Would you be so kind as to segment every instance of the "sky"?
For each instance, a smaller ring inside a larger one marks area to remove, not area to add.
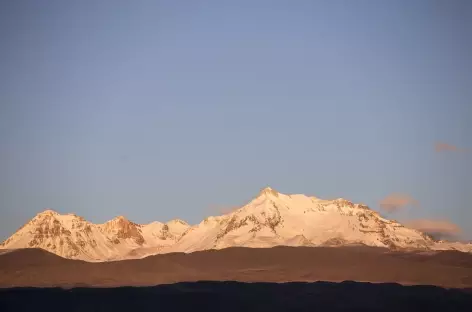
[[[427,0],[369,1],[244,1],[23,1],[0,1],[0,240],[5,239],[40,211],[50,208],[62,213],[75,213],[97,224],[122,214],[138,224],[179,218],[193,224],[228,207],[243,205],[267,185],[285,194],[301,193],[325,199],[343,198],[366,204],[383,215],[403,222],[444,220],[460,227],[460,239],[472,239],[472,125],[472,2]]]

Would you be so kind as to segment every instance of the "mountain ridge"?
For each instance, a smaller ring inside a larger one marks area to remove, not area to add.
[[[196,225],[190,225],[179,218],[164,223],[157,221],[146,224],[137,224],[122,216],[118,216],[104,223],[94,224],[74,214],[62,215],[51,209],[47,209],[37,215],[1,244],[0,248],[42,248],[65,258],[78,259],[89,261],[102,261],[140,258],[156,254],[178,252],[189,252],[237,247],[312,246],[329,246],[362,245],[395,249],[454,250],[472,252],[472,244],[453,242],[436,241],[429,236],[417,230],[406,227],[394,220],[387,219],[364,204],[356,204],[342,198],[327,200],[301,194],[283,194],[267,186],[245,205],[221,216],[209,216]]]

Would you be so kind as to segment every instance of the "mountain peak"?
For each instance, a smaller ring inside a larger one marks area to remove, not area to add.
[[[266,187],[264,188],[260,191],[259,196],[265,195],[269,195],[277,197],[279,196],[279,192],[278,192],[274,189],[273,189],[270,187]]]
[[[59,213],[49,208],[47,208],[47,209],[37,214],[39,215],[36,216],[58,216],[59,214]]]
[[[189,224],[183,220],[179,219],[172,219],[174,220],[170,220],[170,221],[166,223],[169,224],[175,223],[187,226],[189,226]]]
[[[120,226],[120,227],[131,223],[126,217],[125,217],[121,215],[116,217],[106,222],[105,225],[109,226],[107,227]]]
[[[142,246],[145,241],[140,230],[141,226],[133,222],[129,221],[126,217],[122,216],[118,216],[105,223],[103,227],[104,231],[111,235],[110,241],[115,244],[121,244],[123,240],[127,239],[131,239],[137,244]]]
[[[66,215],[72,217],[81,221],[86,221],[84,218],[74,213],[70,213]]]

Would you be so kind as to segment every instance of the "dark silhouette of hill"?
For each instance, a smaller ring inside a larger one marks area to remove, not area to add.
[[[394,252],[388,249],[356,246],[352,247],[281,247],[256,249],[250,248],[232,248],[197,252],[189,254],[177,253],[152,256],[143,259],[96,263],[65,259],[40,249],[24,249],[0,254],[0,288],[17,287],[87,287],[148,286],[181,282],[210,281],[275,282],[304,281],[302,282],[325,281],[339,282],[347,280],[381,283],[398,283],[406,285],[435,285],[444,287],[461,288],[472,287],[472,254],[451,251],[439,252]]]
[[[94,288],[79,288],[68,290],[58,288],[54,289],[8,289],[0,290],[0,310],[5,312],[10,311],[33,311],[37,312],[72,311],[141,311],[223,311],[227,312],[238,311],[364,311],[429,311],[469,311],[472,304],[472,294],[461,290],[440,288],[433,286],[404,286],[397,284],[378,284],[351,282],[333,283],[326,282],[306,283],[250,283],[228,282],[198,282],[196,283],[182,283],[152,287]]]

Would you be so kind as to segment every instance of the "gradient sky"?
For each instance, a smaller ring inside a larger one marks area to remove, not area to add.
[[[419,205],[381,214],[393,219],[445,219],[460,225],[464,230],[462,237],[472,240],[472,1],[146,1],[0,1],[0,239],[4,239],[39,212],[49,207],[61,213],[74,212],[97,224],[121,214],[138,223],[179,218],[194,223],[225,208],[246,203],[267,185],[283,193],[303,193],[327,199],[342,197],[380,210],[379,201],[391,193],[403,193],[415,199]],[[436,142],[447,143],[470,151],[434,151]]]

